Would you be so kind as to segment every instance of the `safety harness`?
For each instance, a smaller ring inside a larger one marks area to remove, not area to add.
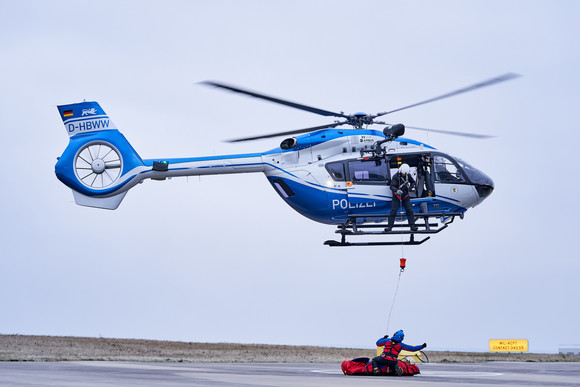
[[[383,352],[380,356],[386,359],[388,358],[397,359],[399,354],[400,353],[402,349],[402,345],[400,343],[396,343],[392,341],[387,341],[384,346]]]
[[[398,190],[401,190],[401,187],[405,187],[404,186],[409,184],[408,175],[409,174],[405,174],[404,177],[404,181],[400,173],[399,174],[399,185]],[[410,188],[408,186],[407,193],[404,197],[402,197],[395,193],[397,196],[401,201],[410,195],[409,194],[408,192]]]

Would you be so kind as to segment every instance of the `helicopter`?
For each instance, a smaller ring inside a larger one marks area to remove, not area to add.
[[[468,163],[422,142],[402,137],[406,128],[477,138],[488,138],[493,136],[414,127],[377,121],[376,118],[513,79],[520,75],[509,73],[417,103],[377,114],[333,112],[277,98],[215,81],[205,81],[201,84],[325,116],[340,118],[327,125],[230,140],[234,143],[290,135],[277,147],[265,152],[202,157],[142,159],[97,102],[83,102],[57,106],[69,138],[69,143],[55,165],[55,173],[58,179],[72,190],[77,205],[113,210],[117,208],[129,190],[146,179],[163,180],[174,177],[263,172],[278,194],[288,205],[305,217],[318,222],[336,226],[335,234],[340,234],[340,240],[328,240],[323,243],[332,247],[398,245],[416,245],[424,243],[433,234],[445,229],[458,217],[463,218],[466,211],[478,205],[492,193],[494,186],[492,179]],[[408,165],[416,186],[409,196],[417,220],[415,229],[405,222],[401,210],[397,214],[395,229],[389,230],[384,226],[391,208],[392,194],[389,185],[392,177],[403,163]],[[389,240],[392,235],[408,235],[408,240]],[[374,236],[382,239],[369,241],[361,236]],[[382,131],[368,126],[385,125]]]

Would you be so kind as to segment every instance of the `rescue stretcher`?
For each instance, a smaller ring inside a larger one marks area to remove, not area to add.
[[[341,368],[345,375],[361,375],[384,376],[395,376],[395,370],[390,369],[388,366],[382,366],[378,369],[381,371],[377,374],[374,374],[371,359],[367,357],[355,358],[357,359],[342,361]],[[398,365],[402,371],[402,376],[412,376],[421,373],[415,362],[425,363],[429,362],[427,355],[422,351],[411,352],[403,350],[399,353],[398,360]],[[381,355],[383,347],[377,347],[377,355]]]

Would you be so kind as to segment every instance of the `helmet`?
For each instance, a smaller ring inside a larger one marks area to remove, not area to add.
[[[392,341],[397,342],[402,342],[404,339],[404,334],[403,330],[398,330],[392,337]]]
[[[410,168],[408,164],[402,164],[399,168],[399,173],[406,174],[410,172]]]

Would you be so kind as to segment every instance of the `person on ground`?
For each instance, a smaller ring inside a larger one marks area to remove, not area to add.
[[[401,376],[403,371],[398,365],[398,355],[402,349],[412,352],[418,351],[427,347],[426,343],[416,346],[411,346],[403,343],[404,338],[404,334],[403,330],[398,330],[390,339],[387,335],[380,339],[376,343],[377,346],[384,346],[382,354],[372,359],[373,373],[376,374],[381,374],[380,367],[381,366],[385,365],[398,376]]]

